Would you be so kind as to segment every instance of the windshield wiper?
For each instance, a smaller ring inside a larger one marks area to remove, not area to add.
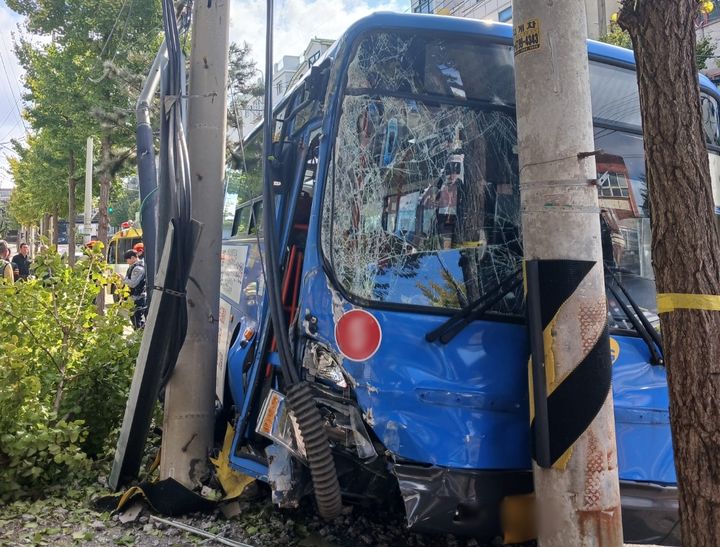
[[[427,333],[425,337],[428,342],[433,342],[438,339],[442,344],[447,344],[469,324],[473,321],[480,318],[489,310],[509,293],[517,288],[522,282],[522,277],[520,276],[522,269],[520,268],[503,279],[494,287],[482,295],[481,297],[462,308],[437,328]]]
[[[611,282],[605,285],[610,292],[635,330],[645,343],[651,355],[651,363],[657,365],[664,365],[664,360],[662,354],[662,345],[660,335],[651,324],[636,302],[625,288],[615,276],[613,272],[606,267],[606,277],[609,277]],[[618,286],[632,308],[632,312],[612,285],[613,283]]]

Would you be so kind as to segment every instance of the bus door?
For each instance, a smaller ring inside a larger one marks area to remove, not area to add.
[[[244,349],[253,339],[258,328],[259,314],[258,298],[263,294],[261,266],[260,234],[256,228],[255,216],[261,211],[262,202],[252,201],[238,206],[233,220],[230,238],[223,241],[221,256],[221,271],[218,354],[216,382],[216,395],[221,403],[225,401],[226,367],[230,348],[234,346],[239,337],[241,342],[235,350]],[[242,380],[242,370],[232,368],[228,373],[231,380],[229,384],[234,400],[242,400],[245,386]]]
[[[249,324],[249,329],[239,324],[234,331],[227,356],[228,368],[228,383],[234,403],[240,411],[231,456],[231,463],[235,468],[256,477],[266,477],[268,472],[266,460],[257,457],[255,423],[262,404],[270,390],[278,387],[274,372],[279,363],[275,350],[274,342],[269,335],[270,324],[259,253],[255,262],[252,249],[248,254],[239,306],[240,310],[253,308],[255,313]],[[288,189],[276,198],[277,210],[277,221],[283,251],[281,257],[283,275],[281,288],[283,305],[288,326],[296,322],[299,314],[297,303],[302,281],[302,271],[313,192],[319,140],[319,129],[315,127],[300,133],[297,158],[293,166],[285,171],[292,176],[287,182]],[[257,200],[253,205],[253,213],[249,220],[251,232],[261,230],[263,214],[272,214],[263,210],[262,200]],[[251,249],[256,245],[254,241],[248,241]],[[257,265],[256,271],[252,271],[251,262]]]

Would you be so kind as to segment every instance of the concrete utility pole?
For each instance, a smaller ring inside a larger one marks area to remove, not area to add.
[[[226,120],[226,92],[229,22],[229,0],[194,3],[187,135],[192,184],[193,218],[203,224],[187,288],[188,318],[187,335],[175,368],[166,389],[164,427],[162,444],[161,479],[172,478],[189,487],[197,485],[206,473],[206,458],[213,441],[213,429],[218,328],[222,207],[224,183]]]
[[[614,422],[610,381],[611,372],[600,230],[587,52],[586,4],[577,0],[515,0],[513,17],[520,176],[532,363],[531,407],[534,448],[534,474],[539,544],[543,547],[622,546],[622,534]]]
[[[92,211],[92,187],[93,165],[93,138],[88,136],[86,147],[85,185],[84,204],[84,229],[83,240],[86,244],[90,241],[91,237]],[[70,222],[74,222],[74,219],[70,219]]]

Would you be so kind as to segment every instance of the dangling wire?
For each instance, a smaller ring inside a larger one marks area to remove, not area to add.
[[[273,329],[280,359],[282,372],[287,385],[298,384],[299,376],[293,364],[293,359],[281,297],[278,236],[275,222],[277,213],[272,186],[273,182],[271,174],[271,157],[273,153],[272,131],[273,127],[272,100],[272,81],[267,75],[272,74],[273,34],[273,0],[267,0],[266,55],[265,75],[266,73],[263,136],[263,215],[265,238],[265,251],[268,298]]]

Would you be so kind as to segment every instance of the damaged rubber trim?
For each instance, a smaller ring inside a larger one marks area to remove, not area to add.
[[[480,538],[492,538],[501,534],[500,508],[503,497],[526,494],[533,492],[532,472],[528,470],[487,470],[453,469],[433,466],[429,467],[407,464],[391,464],[391,471],[396,476],[404,503],[408,527],[417,531],[440,532]]]

